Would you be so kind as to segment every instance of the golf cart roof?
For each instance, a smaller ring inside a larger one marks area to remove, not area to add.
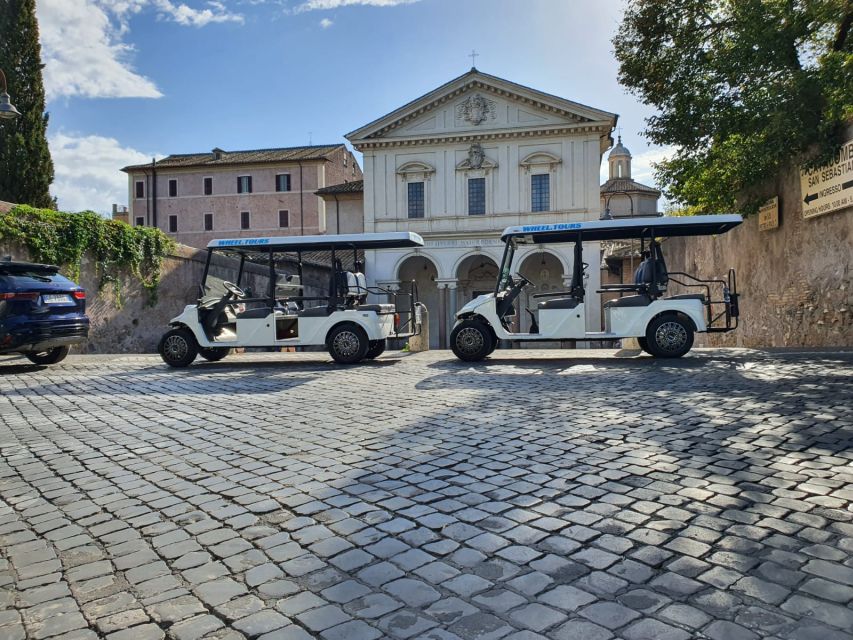
[[[221,239],[213,240],[208,243],[208,249],[219,249],[241,251],[274,250],[272,251],[325,250],[342,248],[371,249],[417,247],[423,246],[423,240],[418,234],[410,232],[387,232],[385,233],[376,233],[325,235]]]
[[[525,237],[525,242],[542,243],[575,242],[579,235],[586,241],[649,238],[652,234],[656,237],[711,235],[727,232],[742,223],[743,219],[739,214],[719,214],[713,215],[649,217],[547,224],[513,226],[505,229],[500,238],[505,242],[511,238]]]

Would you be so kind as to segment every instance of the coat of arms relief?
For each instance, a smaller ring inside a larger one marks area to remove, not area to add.
[[[496,101],[490,100],[479,94],[474,94],[456,106],[456,115],[457,119],[471,124],[476,126],[487,120],[496,120]]]

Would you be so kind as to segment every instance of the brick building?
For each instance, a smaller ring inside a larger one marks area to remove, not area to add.
[[[122,169],[128,176],[130,222],[134,225],[157,226],[180,243],[201,248],[216,237],[245,237],[271,235],[307,235],[327,232],[326,202],[314,193],[325,186],[361,180],[362,172],[352,153],[342,144],[225,152],[217,148],[208,153],[172,155],[150,164],[127,166]]]

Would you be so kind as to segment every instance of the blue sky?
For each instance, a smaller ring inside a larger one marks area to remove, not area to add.
[[[611,41],[622,15],[623,0],[222,0],[37,0],[50,119],[49,137],[58,175],[53,189],[61,208],[107,211],[112,202],[126,204],[126,180],[119,167],[166,154],[206,151],[218,145],[226,150],[343,142],[343,135],[429,91],[471,68],[470,50],[478,51],[477,67],[486,72],[595,107],[619,113],[623,139],[635,157],[635,177],[650,184],[649,162],[660,158],[663,150],[650,148],[640,136],[644,118],[652,112],[618,85]]]

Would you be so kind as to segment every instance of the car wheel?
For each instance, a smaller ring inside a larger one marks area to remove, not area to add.
[[[327,338],[327,347],[332,359],[341,364],[353,364],[363,360],[366,356],[370,347],[368,338],[364,330],[354,323],[345,323],[332,329]]]
[[[647,351],[653,356],[661,358],[675,358],[680,357],[687,353],[692,346],[694,338],[694,332],[688,321],[676,315],[664,315],[653,319],[648,326],[646,332]]]
[[[492,352],[495,342],[492,337],[490,328],[483,323],[475,320],[464,320],[453,329],[450,338],[451,347],[454,353],[462,361],[478,361],[484,359]]]
[[[32,363],[39,365],[49,365],[56,364],[65,359],[69,352],[69,346],[62,346],[39,352],[27,352],[24,354]]]
[[[385,351],[386,347],[386,340],[382,339],[383,340],[370,341],[368,350],[365,357],[368,359],[375,359]]]
[[[210,362],[216,362],[222,360],[231,353],[231,348],[225,347],[214,347],[210,348],[199,348],[198,353],[201,357]]]
[[[639,347],[640,345],[641,350],[645,351],[647,353],[651,353],[649,350],[648,344],[648,340],[644,337],[638,337],[637,339],[636,337]]]
[[[165,363],[170,366],[180,368],[185,367],[192,363],[198,354],[199,350],[197,342],[192,332],[185,328],[177,328],[171,330],[164,334],[158,346],[158,351]]]

